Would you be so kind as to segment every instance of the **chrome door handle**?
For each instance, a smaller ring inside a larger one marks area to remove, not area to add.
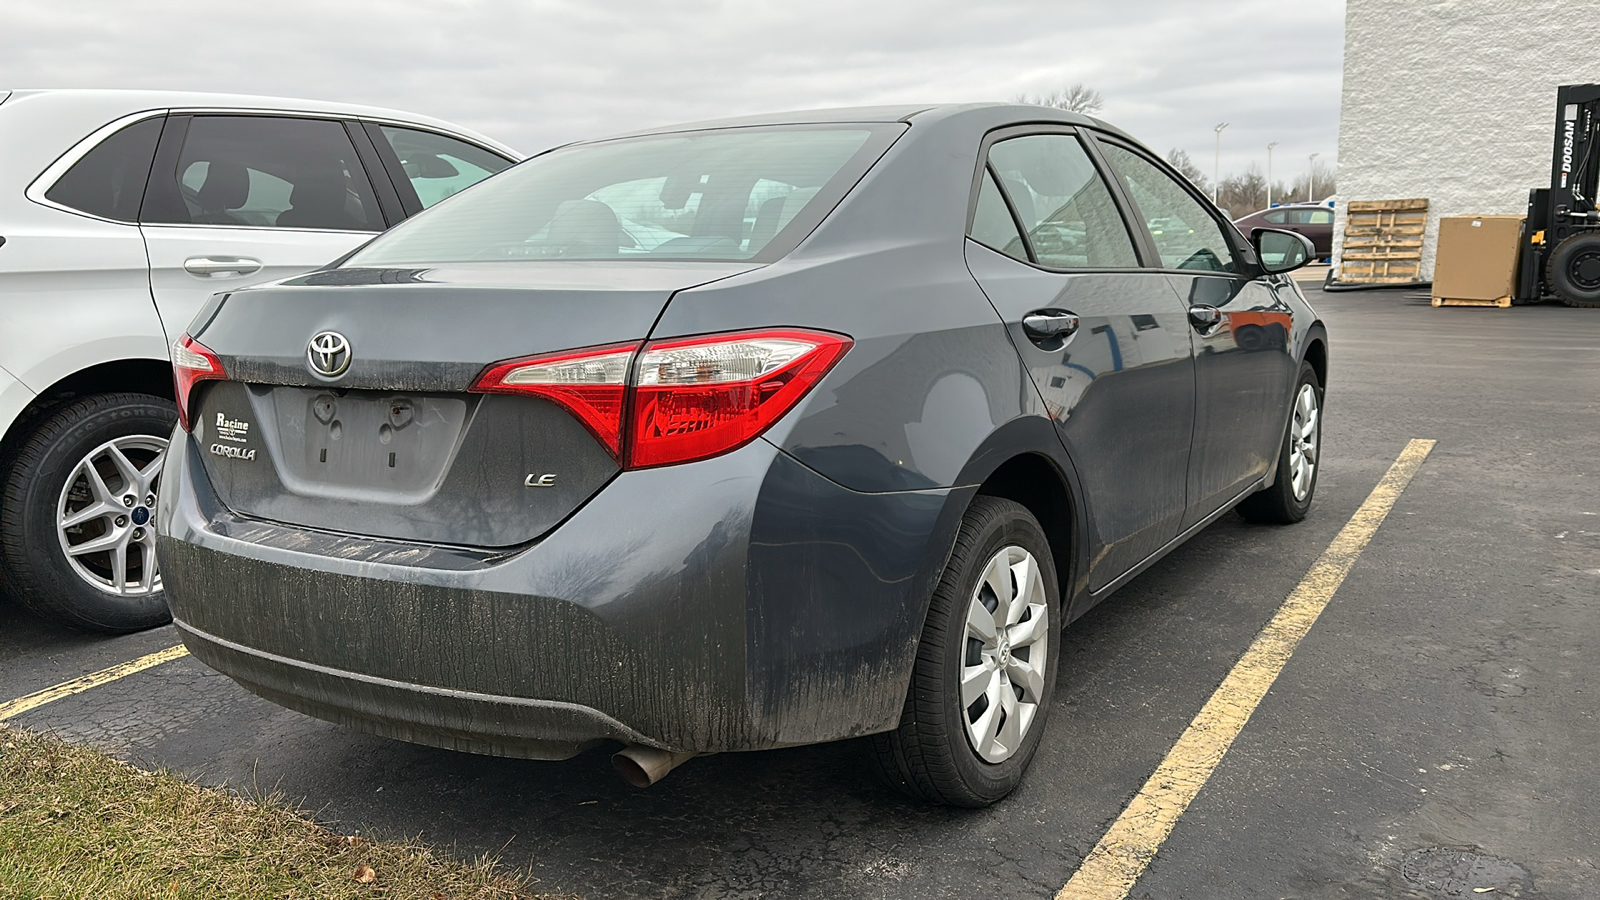
[[[1192,325],[1203,334],[1220,325],[1223,320],[1223,312],[1215,307],[1203,305],[1194,305],[1189,308],[1188,315]]]
[[[212,277],[231,274],[246,275],[259,271],[262,267],[261,261],[249,258],[201,257],[195,257],[185,260],[183,267],[189,273],[204,277]]]
[[[1031,338],[1063,338],[1071,335],[1078,329],[1080,322],[1079,317],[1068,311],[1056,309],[1041,309],[1025,315],[1022,321],[1023,330]]]

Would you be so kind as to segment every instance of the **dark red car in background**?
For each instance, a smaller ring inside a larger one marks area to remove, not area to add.
[[[1254,213],[1236,220],[1235,223],[1247,237],[1253,228],[1259,227],[1289,230],[1302,234],[1313,242],[1316,255],[1319,259],[1331,256],[1331,250],[1334,222],[1334,210],[1326,204],[1308,204],[1282,205]]]

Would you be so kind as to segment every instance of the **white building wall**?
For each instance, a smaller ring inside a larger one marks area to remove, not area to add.
[[[1528,189],[1549,184],[1557,85],[1600,81],[1600,0],[1347,0],[1334,259],[1342,246],[1346,201],[1425,197],[1431,202],[1422,263],[1422,279],[1431,279],[1440,216],[1525,213]]]

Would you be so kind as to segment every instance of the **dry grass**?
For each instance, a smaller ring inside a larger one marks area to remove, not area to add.
[[[148,773],[89,749],[69,746],[52,737],[0,724],[0,897],[55,898],[197,898],[316,898],[418,898],[432,900],[549,900],[530,892],[489,857],[461,864],[414,843],[387,843],[333,834],[273,797],[255,801],[197,785],[166,773]]]

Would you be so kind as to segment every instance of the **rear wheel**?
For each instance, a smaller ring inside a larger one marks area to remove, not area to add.
[[[10,593],[32,611],[77,629],[107,633],[127,633],[170,622],[155,552],[154,511],[161,470],[176,414],[171,402],[150,395],[119,393],[78,398],[44,414],[7,464],[0,508],[0,555]]]
[[[873,738],[878,769],[890,784],[919,799],[956,806],[981,807],[1003,798],[1019,784],[1035,752],[1047,718],[1058,663],[1060,622],[1059,587],[1048,542],[1033,516],[1020,503],[980,495],[966,513],[953,552],[933,596],[899,728]]]
[[[1315,371],[1308,362],[1302,362],[1294,395],[1293,406],[1280,452],[1274,484],[1247,497],[1235,509],[1247,521],[1266,524],[1290,524],[1304,520],[1313,500],[1320,462],[1320,443],[1323,390]]]
[[[1567,237],[1551,254],[1547,265],[1546,280],[1564,304],[1575,307],[1600,308],[1600,232],[1587,232]]]

